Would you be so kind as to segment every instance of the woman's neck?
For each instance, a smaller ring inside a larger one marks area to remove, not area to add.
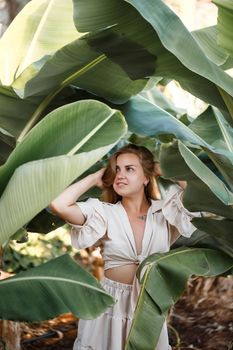
[[[141,198],[135,198],[127,197],[123,197],[121,203],[128,213],[137,214],[143,214],[147,212],[149,207],[150,207],[150,203],[148,199],[144,196]]]

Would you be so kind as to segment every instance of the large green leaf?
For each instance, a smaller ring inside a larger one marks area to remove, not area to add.
[[[233,171],[232,173],[233,167],[233,153],[226,150],[222,150],[220,149],[213,152],[209,151],[211,150],[206,150],[206,152],[211,160],[212,160],[216,167],[219,171],[224,177],[225,180],[232,192],[233,190]]]
[[[2,88],[0,91],[0,103],[1,107],[0,114],[0,127],[15,137],[18,136],[28,120],[36,109],[37,105],[36,103],[27,100],[23,100],[19,98],[16,94],[8,94],[8,90]]]
[[[216,45],[217,37],[217,27],[216,25],[214,26],[208,27],[197,30],[192,32],[192,35],[198,43],[210,60],[212,61],[219,66],[225,66],[229,58],[229,54],[223,49],[220,46]]]
[[[126,124],[120,112],[112,109],[100,102],[93,100],[86,100],[77,102],[63,106],[53,111],[49,114],[29,132],[24,139],[11,154],[7,161],[0,169],[1,184],[0,187],[1,194],[13,173],[16,168],[22,164],[30,161],[40,159],[66,154],[74,154],[78,152],[82,152],[92,150],[116,142],[122,135],[126,128]]]
[[[192,122],[188,127],[171,115],[153,103],[150,102],[141,96],[137,96],[130,99],[127,103],[123,105],[122,109],[125,115],[130,131],[134,132],[138,134],[152,137],[156,137],[165,142],[171,141],[173,137],[183,141],[186,145],[199,146],[203,148],[225,179],[231,189],[233,185],[232,171],[233,167],[232,149],[233,139],[232,128],[226,121],[218,110],[210,107],[201,115]],[[184,165],[179,173],[185,178],[186,171]],[[167,161],[167,167],[170,168],[169,164]]]
[[[204,146],[208,147],[207,143],[191,130],[181,122],[172,115],[159,107],[159,106],[146,99],[145,97],[138,95],[140,96],[132,97],[122,108],[123,112],[126,118],[129,128],[129,130],[140,135],[155,136],[166,134],[175,136],[177,138],[187,142],[191,144],[200,146]]]
[[[217,109],[213,107],[213,109],[217,124],[218,124],[220,131],[221,129],[222,136],[225,142],[227,150],[231,152],[233,155],[233,129],[227,122],[221,112]]]
[[[155,105],[157,105],[162,109],[171,114],[175,116],[184,114],[186,112],[185,109],[183,109],[176,107],[174,103],[167,98],[166,97],[155,85],[153,88],[144,90],[138,94],[139,96],[143,97],[150,102]]]
[[[217,148],[222,148],[227,149],[227,146],[221,129],[223,128],[225,129],[223,125],[219,124],[213,109],[210,105],[205,111],[196,118],[195,118],[193,122],[189,124],[189,128],[209,144]],[[225,123],[225,118],[224,120],[224,125]],[[230,132],[230,127],[229,130]]]
[[[6,130],[0,128],[0,150],[1,148],[0,157],[0,166],[5,163],[9,155],[15,147],[16,143],[15,144],[15,139],[10,134],[6,132]]]
[[[65,223],[63,219],[62,220],[59,216],[52,214],[48,207],[47,209],[44,209],[40,212],[28,223],[27,224],[25,228],[27,232],[34,232],[43,234],[47,234],[47,233],[55,230],[60,227],[64,226]]]
[[[231,172],[233,164],[232,142],[233,138],[232,130],[233,130],[219,111],[210,107],[190,124],[187,129],[191,129],[193,133],[188,132],[186,136],[183,128],[183,135],[177,132],[178,123],[174,123],[174,117],[172,120],[167,114],[166,118],[167,126],[159,127],[159,119],[156,114],[157,109],[148,106],[147,110],[152,112],[150,116],[148,113],[149,121],[150,119],[151,131],[146,125],[142,119],[140,119],[138,112],[141,109],[134,102],[135,115],[138,116],[138,121],[140,128],[133,124],[133,119],[130,112],[125,115],[130,115],[128,120],[130,129],[131,128],[139,133],[141,129],[142,134],[150,135],[154,133],[159,134],[163,130],[167,130],[168,133],[174,135],[185,143],[193,142],[193,147],[199,144],[203,149],[219,170],[224,176],[226,180],[230,179],[229,183],[230,187],[233,184]],[[190,138],[190,135],[195,135],[195,137]],[[156,128],[156,124],[158,124],[158,129]],[[202,146],[205,142],[206,146]],[[180,128],[182,129],[181,124],[180,122]],[[157,117],[158,121],[155,121]],[[210,159],[208,163],[211,163]],[[215,167],[211,166],[209,167],[213,168]]]
[[[192,122],[188,127],[171,115],[153,103],[148,101],[143,97],[139,95],[130,99],[127,103],[123,105],[122,109],[125,115],[130,131],[134,132],[138,134],[158,138],[165,142],[171,141],[174,137],[189,145],[202,147],[224,177],[231,189],[233,185],[232,171],[233,169],[233,158],[232,151],[233,135],[231,126],[225,120],[219,111],[210,107],[201,115]],[[190,174],[189,168],[182,165],[176,160],[172,167],[167,160],[166,164],[170,174],[164,174],[168,177],[171,176],[171,168],[176,169],[176,165],[180,165],[180,170],[178,170],[178,175],[181,175],[185,180],[187,172],[189,180],[193,178]],[[212,174],[215,180],[221,182],[208,168],[207,172]],[[201,175],[199,170],[197,177],[206,173],[204,164],[204,173]],[[209,183],[209,176],[206,176],[205,182]],[[217,185],[211,187],[217,189]],[[218,193],[222,193],[221,189]],[[195,155],[193,160],[196,160]],[[202,165],[200,160],[200,166]]]
[[[61,257],[54,259],[47,263],[24,272],[22,272],[13,277],[0,281],[0,296],[1,300],[0,307],[0,318],[8,320],[31,322],[32,321],[41,321],[46,320],[67,312],[71,312],[78,317],[85,319],[91,319],[95,318],[114,303],[114,299],[104,290],[94,277],[77,264],[66,254]]]
[[[147,258],[140,266],[137,272],[137,276],[141,285],[141,291],[138,300],[130,332],[127,341],[125,350],[154,350],[158,341],[161,329],[169,309],[178,299],[184,290],[187,281],[190,275],[207,276],[213,276],[225,273],[231,269],[233,265],[232,258],[218,251],[209,249],[193,249],[186,248],[174,250],[163,254],[154,254]],[[145,275],[142,277],[142,270]]]
[[[188,185],[184,193],[183,202],[186,208],[191,211],[205,211],[213,213],[221,216],[226,217],[232,220],[233,218],[233,210],[232,206],[227,205],[222,202],[214,193],[215,184],[213,184],[213,190],[205,183],[201,179],[201,173],[199,178],[189,167],[177,149],[177,145],[168,145],[164,144],[160,149],[160,156],[159,158],[162,170],[163,176],[166,178],[171,179],[175,181],[180,180],[187,180]]]
[[[54,52],[68,43],[80,36],[71,19],[73,9],[72,0],[61,1],[47,0],[33,0],[28,3],[16,17],[2,37],[0,41],[0,80],[3,85],[11,85],[14,80],[28,67],[30,67],[27,73],[31,76],[35,75],[39,68],[37,64],[33,65],[32,64],[45,56]]]
[[[23,76],[18,78],[13,84],[16,91],[21,97],[25,97],[37,95],[45,96],[51,91],[53,95],[66,86],[71,83],[98,95],[104,97],[117,103],[126,101],[130,96],[139,92],[145,87],[147,80],[132,81],[120,66],[114,63],[101,53],[90,47],[86,42],[86,38],[84,37],[80,40],[76,40],[60,49],[52,56],[48,60],[41,68],[37,75],[28,80],[25,85],[25,79]],[[97,34],[93,34],[94,39]]]
[[[101,52],[124,69],[129,75],[131,79],[137,79],[149,76],[169,78],[177,80],[184,89],[207,102],[216,106],[221,109],[226,109],[221,96],[215,84],[198,74],[190,70],[186,67],[169,51],[164,47],[157,35],[156,32],[152,32],[150,27],[146,28],[146,23],[142,22],[140,27],[138,24],[133,27],[135,14],[131,18],[131,28],[127,28],[116,26],[110,29],[103,31],[97,36],[89,35],[87,38],[89,45]],[[122,32],[127,32],[134,27],[134,31],[128,39]],[[227,74],[221,71],[227,81],[232,80]],[[139,37],[140,42],[135,44],[136,37]],[[145,37],[141,40],[142,32]],[[144,48],[143,43],[145,46],[148,42],[148,47]],[[154,64],[151,56],[154,55]]]
[[[74,103],[60,108],[54,111],[39,123],[16,148],[9,158],[7,163],[1,168],[2,189],[3,193],[0,200],[0,221],[1,243],[7,239],[36,215],[56,196],[67,186],[91,166],[104,156],[119,140],[127,130],[126,124],[121,114],[100,102],[87,100]],[[75,152],[80,154],[72,156]]]
[[[205,183],[211,190],[224,204],[229,205],[233,205],[233,193],[230,191],[228,189],[224,182],[219,179],[203,162],[183,144],[179,141],[179,150],[186,163],[196,176],[201,179],[201,181]]]
[[[97,40],[90,38],[89,43],[95,48],[100,50],[113,60],[122,66],[132,78],[144,77],[148,69],[147,65],[143,65],[143,58],[141,57],[139,62],[137,50],[145,53],[145,59],[150,52],[154,57],[155,70],[154,75],[170,78],[178,80],[183,87],[194,94],[214,105],[224,108],[220,94],[216,89],[215,84],[219,85],[230,94],[232,94],[232,79],[210,60],[205,55],[192,36],[187,30],[179,19],[161,0],[143,2],[139,1],[122,1],[110,0],[114,14],[110,8],[110,2],[105,0],[98,1],[98,4],[92,0],[88,0],[85,4],[79,0],[74,0],[75,22],[78,30],[83,31],[97,30],[107,26],[116,25],[109,32],[109,38],[102,32]],[[136,44],[132,55],[127,54],[123,60],[123,54],[128,47],[134,43]],[[136,12],[132,6],[127,7],[126,2],[134,6],[137,10]],[[117,14],[121,11],[122,15],[118,18]],[[151,24],[147,26],[146,21]]]
[[[219,66],[225,71],[232,68],[233,66],[233,57],[224,49],[220,46],[215,44],[217,41],[218,29],[216,24],[215,26],[207,27],[194,31],[191,32],[192,36],[198,41],[198,43],[210,60],[212,61]]]
[[[184,205],[188,210],[196,212],[201,211],[208,212],[233,220],[233,207],[230,205],[226,205],[218,198],[214,194],[210,188],[200,180],[190,180],[186,189],[184,193],[183,201]],[[228,233],[231,234],[231,232]]]
[[[78,0],[74,2],[77,12],[88,24],[92,21],[91,29],[102,29],[101,33],[92,33],[64,47],[53,57],[48,60],[32,81],[27,78],[28,82],[25,87],[25,77],[14,82],[14,87],[18,89],[18,93],[22,96],[37,94],[44,95],[51,92],[52,96],[68,83],[73,83],[94,93],[118,103],[124,101],[141,90],[145,85],[146,81],[139,79],[151,76],[162,76],[178,80],[186,86],[185,88],[207,101],[223,109],[225,105],[219,92],[213,82],[217,84],[230,93],[231,78],[227,75],[204,56],[202,51],[189,33],[185,31],[185,27],[179,23],[179,30],[185,32],[193,44],[192,50],[200,52],[199,67],[207,66],[209,74],[205,75],[203,71],[195,73],[193,67],[185,66],[180,58],[178,59],[164,46],[164,42],[157,36],[158,28],[154,31],[150,25],[133,8],[122,1],[107,3],[103,0],[97,3],[90,0],[84,3]],[[117,7],[120,11],[126,6],[127,11],[113,23],[112,13]],[[134,83],[127,77],[122,68],[127,72],[132,79],[137,79]],[[158,3],[154,12],[158,12],[159,8],[166,5]],[[167,7],[163,17],[171,15]],[[115,26],[103,30],[107,24]],[[189,60],[185,54],[185,62]],[[187,56],[194,56],[190,52]],[[89,31],[88,25],[84,28]],[[105,79],[101,79],[104,73]],[[94,18],[90,17],[95,13]],[[111,85],[112,89],[107,88]],[[89,10],[90,14],[85,12]],[[100,18],[97,16],[101,13]]]
[[[98,2],[98,6],[89,0],[83,8],[83,3],[75,2],[75,10],[82,16],[82,20],[88,23],[86,30],[103,29],[100,33],[92,33],[63,47],[54,55],[50,57],[44,57],[35,63],[38,68],[34,77],[27,72],[19,75],[13,84],[18,94],[23,97],[39,95],[45,97],[38,107],[33,116],[35,122],[40,118],[45,108],[61,89],[72,83],[114,102],[121,103],[144,88],[147,81],[143,78],[153,75],[158,77],[163,76],[176,79],[186,85],[187,89],[205,100],[218,106],[222,109],[226,108],[221,96],[213,83],[207,80],[205,76],[193,73],[193,69],[188,68],[169,51],[173,51],[164,47],[164,41],[158,35],[158,27],[155,31],[133,7],[121,1],[116,2],[112,1],[107,4],[105,1]],[[219,71],[223,83],[222,87],[229,91],[227,82],[229,78]],[[170,11],[165,7],[164,16],[171,15]],[[186,29],[179,23],[178,28],[186,33]],[[124,16],[120,16],[116,22],[116,13],[124,13]],[[208,59],[201,55],[205,63],[209,67]],[[103,44],[107,51],[108,55],[103,54]],[[133,79],[138,78],[133,82],[126,74],[132,75]],[[166,5],[158,3],[157,9]],[[113,28],[102,29],[113,24]],[[126,6],[128,11],[120,12]],[[87,27],[92,21],[92,28]],[[196,51],[198,44],[193,44]],[[51,18],[47,17],[48,25]],[[191,37],[193,43],[197,43]],[[71,15],[68,10],[67,16]],[[201,61],[200,66],[204,66]],[[117,7],[119,11],[115,11]],[[91,16],[95,13],[95,17]],[[23,135],[29,130],[27,129]]]
[[[170,51],[189,69],[206,78],[220,86],[230,94],[233,95],[232,83],[232,79],[226,75],[215,65],[207,59],[207,57],[196,43],[177,15],[168,8],[162,0],[150,0],[145,3],[138,0],[125,0],[129,3],[132,4],[149,23],[153,26],[165,47]],[[185,46],[186,50],[182,50]]]
[[[198,229],[209,233],[218,241],[221,246],[225,246],[229,247],[227,253],[231,255],[233,258],[233,235],[229,233],[233,232],[233,220],[226,219],[222,220],[218,220],[211,218],[194,218],[192,221]]]
[[[50,201],[54,198],[73,181],[81,174],[102,157],[115,145],[111,144],[92,151],[82,153],[72,156],[60,156],[33,161],[23,164],[16,169],[0,199],[0,244],[3,243],[13,235],[18,229],[24,225],[49,204]]]
[[[213,0],[213,1],[218,7],[218,43],[224,48],[233,56],[233,23],[233,5],[231,0]]]
[[[222,235],[224,236],[219,239],[218,240],[217,235],[207,233],[206,231],[202,231],[198,229],[194,232],[190,238],[188,238],[181,236],[178,239],[171,247],[171,249],[175,249],[180,247],[184,247],[205,248],[209,248],[221,251],[225,254],[230,256],[233,257],[233,246],[228,244],[230,240],[231,242],[231,238],[229,233],[229,229],[227,221],[225,226],[225,220],[222,220],[222,221],[228,232],[227,232]],[[199,220],[208,220],[209,218],[203,218]],[[196,226],[199,226],[197,225],[199,224],[194,221]],[[208,231],[208,223],[206,226]]]

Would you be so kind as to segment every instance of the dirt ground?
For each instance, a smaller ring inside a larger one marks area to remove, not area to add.
[[[170,342],[174,350],[185,350],[189,349],[198,350],[233,350],[233,278],[200,278],[190,280],[186,290],[183,295],[173,308],[169,316],[168,325]],[[22,350],[71,350],[76,336],[78,321],[70,314],[66,314],[52,320],[38,324],[22,324]]]
[[[233,350],[233,276],[230,278],[224,278],[220,277],[214,278],[198,278],[189,281],[186,291],[176,304],[171,313],[169,321],[169,332],[171,343],[174,350],[184,350],[188,349],[203,350]]]

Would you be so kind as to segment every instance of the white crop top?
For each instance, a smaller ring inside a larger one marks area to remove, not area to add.
[[[103,247],[102,254],[105,264],[104,270],[111,268],[133,263],[133,264],[142,262],[146,257],[154,253],[170,251],[169,224],[175,226],[180,234],[186,237],[190,237],[192,233],[196,230],[195,226],[191,223],[192,218],[201,215],[198,213],[190,213],[183,205],[180,198],[183,190],[177,186],[172,186],[164,200],[151,200],[151,205],[148,211],[145,226],[144,234],[142,244],[142,250],[140,255],[137,254],[133,232],[126,212],[120,201],[115,204],[106,203],[99,200],[91,198],[84,202],[76,202],[86,219],[83,226],[71,224],[71,242],[73,246],[78,249],[83,249],[94,245],[98,246],[101,242]]]

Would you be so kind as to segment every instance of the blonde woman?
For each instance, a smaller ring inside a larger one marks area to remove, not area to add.
[[[187,211],[182,204],[182,187],[175,185],[163,200],[159,200],[156,177],[159,173],[159,167],[155,165],[152,153],[145,147],[129,144],[116,152],[110,159],[107,167],[100,170],[71,185],[50,204],[51,209],[62,218],[71,224],[71,240],[74,247],[79,249],[102,244],[102,255],[105,263],[104,270],[104,277],[100,284],[117,300],[116,304],[95,320],[79,320],[78,335],[74,345],[74,350],[122,350],[130,328],[137,297],[139,292],[135,275],[138,265],[148,256],[156,252],[169,252],[170,245],[181,235],[189,237],[195,229],[190,221],[196,215]],[[102,200],[91,198],[84,202],[77,202],[80,196],[95,185],[102,189]],[[170,350],[166,324],[164,324],[156,350]],[[186,183],[180,183],[184,187]]]

